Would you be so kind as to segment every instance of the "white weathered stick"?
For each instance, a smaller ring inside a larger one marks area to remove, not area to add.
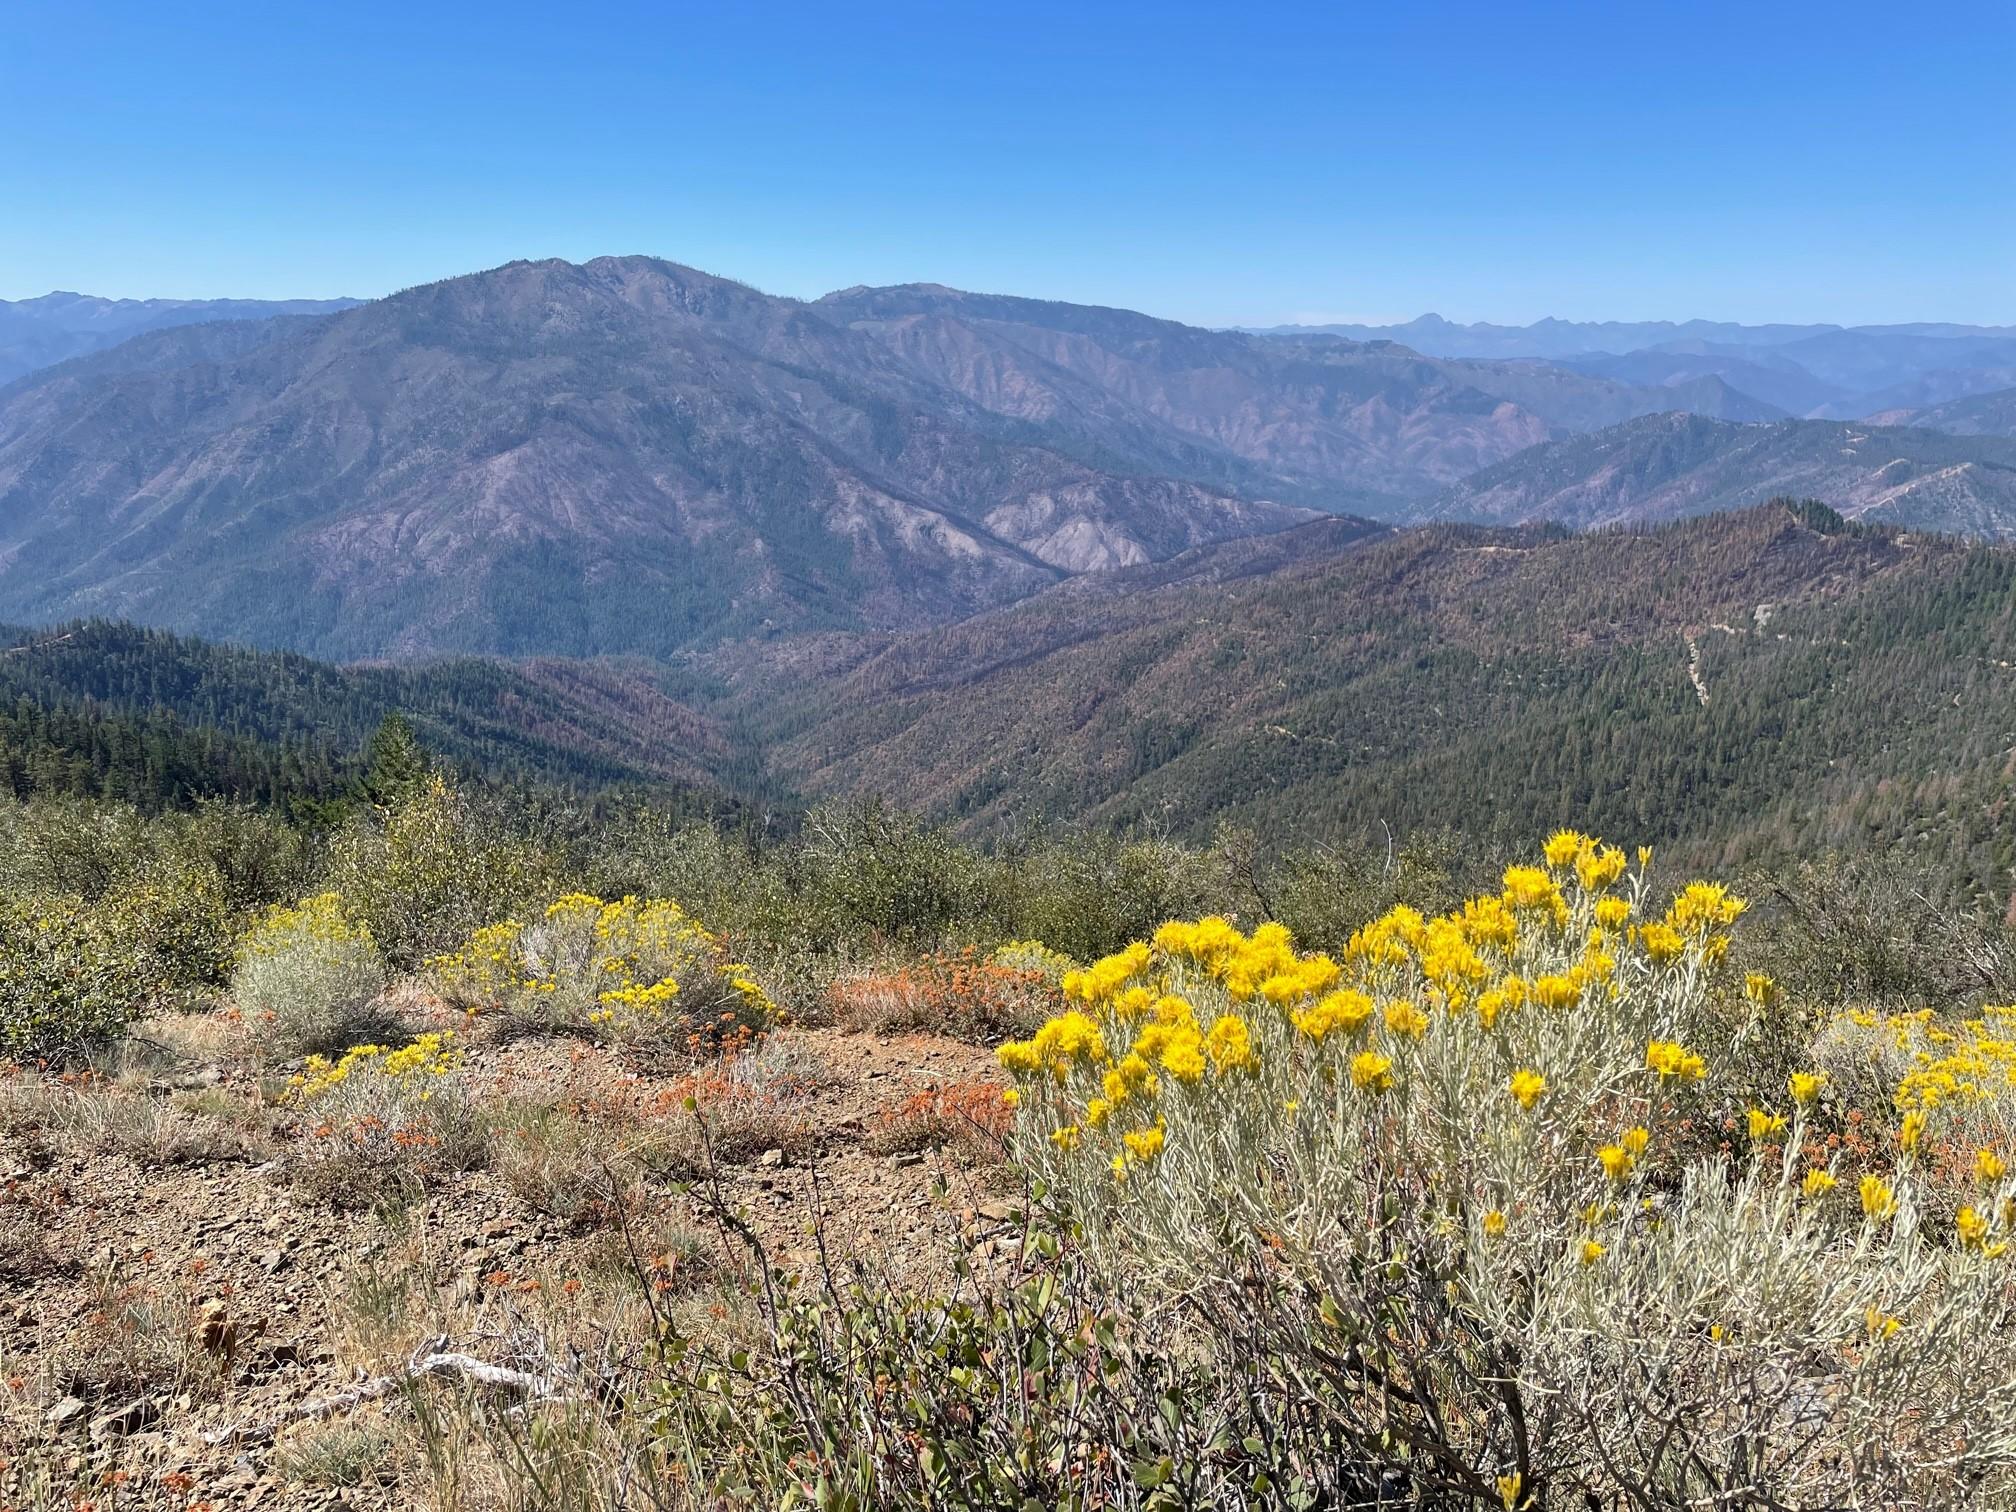
[[[241,1425],[203,1435],[206,1444],[229,1443],[244,1445],[267,1442],[282,1428],[292,1422],[327,1419],[388,1395],[416,1381],[432,1377],[466,1380],[486,1387],[514,1392],[533,1403],[570,1400],[560,1389],[560,1378],[491,1364],[466,1354],[440,1350],[446,1340],[435,1340],[430,1351],[416,1356],[404,1372],[371,1378],[350,1389],[305,1401],[268,1421]]]

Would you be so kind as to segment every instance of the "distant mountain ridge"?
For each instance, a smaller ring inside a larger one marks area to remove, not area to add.
[[[0,612],[30,621],[104,612],[211,635],[343,656],[453,652],[667,652],[711,636],[855,625],[899,627],[972,612],[1089,567],[1145,560],[1209,540],[1291,526],[1310,512],[1161,475],[1105,468],[918,378],[879,343],[746,286],[647,258],[511,265],[309,321],[167,331],[27,379],[0,397]]]
[[[2004,541],[2016,540],[2016,440],[1946,434],[1926,429],[1805,420],[1739,427],[1692,414],[1649,416],[1596,433],[1548,443],[1477,473],[1450,490],[1423,514],[1429,518],[1508,524],[1547,520],[1578,529],[1664,521],[1747,507],[1781,494],[1820,497],[1848,518]]]
[[[35,298],[13,301],[0,300],[0,387],[34,370],[111,347],[150,330],[215,321],[259,320],[276,316],[327,314],[359,304],[355,299],[301,300],[243,300],[109,299],[61,291]]]
[[[1792,417],[1848,419],[1930,405],[2016,385],[2016,327],[1923,323],[1846,327],[1830,325],[1746,325],[1716,321],[1580,322],[1545,319],[1526,326],[1457,323],[1431,315],[1395,325],[1283,326],[1258,333],[1282,340],[1324,335],[1360,341],[1392,340],[1434,357],[1546,362],[1635,384],[1662,385],[1682,391],[1706,378],[1720,378],[1734,390]],[[1776,418],[1757,414],[1720,413],[1697,403],[1671,405],[1730,419]]]
[[[1444,361],[1386,341],[1356,342],[1321,336],[1287,344],[1241,333],[1208,331],[1129,311],[951,290],[937,284],[839,290],[809,307],[884,342],[926,376],[1003,415],[1069,426],[1106,447],[1127,436],[1148,447],[1137,459],[1143,465],[1181,472],[1200,450],[1221,459],[1213,477],[1327,509],[1406,517],[1415,501],[1486,463],[1551,436],[1578,433],[1646,414],[1684,407],[1732,420],[1771,420],[1784,414],[1709,377],[1690,387],[1639,385],[1527,362]]]
[[[1393,340],[1436,355],[1514,358],[1558,358],[1593,352],[1624,353],[1695,341],[1770,348],[1799,340],[1845,332],[1882,336],[1946,338],[2016,338],[2016,327],[1930,322],[1845,326],[1829,323],[1756,325],[1700,319],[1681,321],[1571,321],[1549,317],[1524,325],[1452,322],[1432,312],[1406,322],[1383,325],[1355,323],[1306,324],[1248,328],[1262,335],[1334,335],[1360,341]]]
[[[1434,360],[1386,342],[1297,341],[1206,331],[1134,313],[913,285],[789,301],[679,265],[635,257],[511,264],[332,313],[174,326],[30,375],[0,392],[0,613],[29,623],[98,614],[330,656],[665,654],[731,636],[920,627],[1014,600],[1076,572],[1151,562],[1206,543],[1291,527],[1321,510],[1404,517],[1471,473],[1541,442],[1688,402],[1743,420],[1776,414],[1708,377],[1690,394],[1532,364]]]
[[[2016,527],[2005,448],[1995,438],[1903,431],[1879,459],[1747,392],[1726,374],[1836,387],[1909,370],[1918,389],[1941,392],[1960,380],[1939,364],[1957,343],[1979,365],[2000,353],[1996,335],[1773,331],[1777,348],[1692,339],[1648,368],[1591,371],[1542,360],[1428,356],[1392,341],[1208,331],[1133,312],[912,284],[791,300],[659,259],[515,262],[340,310],[171,325],[30,374],[0,389],[0,616],[35,624],[96,615],[328,657],[675,655],[739,639],[925,629],[1016,602],[1076,574],[1143,567],[1221,542],[1289,530],[1323,513],[1393,521],[1463,517],[1635,523],[1805,491],[1851,514],[2000,539]]]

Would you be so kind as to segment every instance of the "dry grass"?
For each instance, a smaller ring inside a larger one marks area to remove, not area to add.
[[[956,1083],[915,1093],[885,1108],[871,1123],[866,1142],[869,1152],[883,1155],[952,1149],[976,1164],[997,1164],[1007,1159],[1007,1136],[1012,1124],[1011,1112],[1002,1102],[1003,1086],[998,1083],[978,1081]]]
[[[304,1486],[327,1489],[355,1489],[380,1482],[390,1468],[395,1452],[395,1435],[390,1428],[339,1423],[331,1426],[309,1427],[293,1433],[274,1446],[273,1466],[284,1479]]]
[[[44,1236],[40,1219],[25,1207],[10,1204],[0,1207],[0,1282],[15,1285],[67,1273],[72,1267],[52,1250]]]
[[[834,1023],[848,1031],[872,1033],[929,1032],[985,1046],[1030,1033],[1045,1020],[1055,1003],[1056,991],[1049,978],[1040,972],[994,961],[969,950],[957,954],[932,956],[875,968],[858,969],[836,976],[826,989],[826,1014]]]
[[[49,1077],[16,1069],[0,1081],[0,1130],[20,1140],[42,1143],[50,1151],[77,1157],[110,1154],[124,1155],[145,1168],[264,1160],[274,1153],[266,1116],[258,1103],[218,1089],[171,1093],[128,1077],[118,1081],[100,1072],[88,1070]]]
[[[87,1309],[67,1333],[54,1359],[55,1389],[88,1400],[104,1401],[167,1394],[213,1395],[225,1378],[225,1348],[205,1323],[209,1289],[201,1269],[186,1268],[174,1274],[149,1273],[151,1253],[141,1257],[135,1270],[114,1262],[93,1272]]]
[[[525,1206],[580,1229],[607,1225],[622,1207],[635,1204],[641,1194],[639,1167],[631,1149],[642,1137],[637,1127],[623,1127],[608,1118],[583,1118],[546,1104],[519,1101],[484,1110],[491,1127],[490,1166]]]

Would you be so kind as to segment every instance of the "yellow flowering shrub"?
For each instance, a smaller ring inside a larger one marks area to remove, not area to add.
[[[1621,851],[1566,830],[1549,839],[1541,863],[1508,868],[1501,890],[1434,919],[1400,907],[1360,929],[1336,956],[1302,953],[1279,924],[1243,932],[1221,917],[1178,923],[1063,978],[1069,1007],[999,1056],[1015,1080],[1016,1146],[1046,1195],[1113,1269],[1239,1323],[1253,1348],[1306,1349],[1311,1368],[1359,1406],[1357,1448],[1375,1457],[1407,1443],[1411,1476],[1453,1489],[1513,1482],[1529,1506],[1559,1483],[1667,1506],[1754,1495],[1765,1506],[1928,1495],[1961,1468],[2016,1492],[2016,1391],[1999,1359],[2016,1292],[2009,1256],[2016,1188],[1992,1158],[1964,1220],[1931,1221],[1910,1111],[1937,1090],[1945,1106],[2002,1064],[1998,1035],[1970,1029],[1902,1070],[1895,1170],[1843,1190],[1806,1135],[1825,1073],[1803,1070],[1764,1108],[1743,1100],[1777,995],[1767,980],[1722,983],[1730,933],[1746,906],[1717,883],[1694,883],[1661,904]],[[1727,1122],[1739,1132],[1726,1146],[1691,1135]],[[1254,1309],[1255,1284],[1276,1302]]]
[[[777,1012],[749,966],[730,957],[720,939],[670,900],[629,897],[614,901],[576,892],[558,898],[530,925],[512,919],[475,930],[461,951],[429,961],[430,977],[443,996],[474,1013],[494,1008],[555,1031],[590,1031],[616,1038],[639,1038],[672,1032],[709,1035],[770,1022]]]
[[[346,1203],[368,1203],[390,1195],[387,1187],[410,1186],[437,1172],[464,1169],[481,1161],[484,1141],[460,1074],[462,1056],[452,1031],[427,1032],[398,1047],[375,1044],[356,1045],[334,1058],[310,1054],[289,1081],[282,1102],[298,1112],[303,1143],[295,1164],[296,1173],[307,1184]]]
[[[386,985],[386,972],[370,930],[348,913],[339,895],[328,891],[294,905],[271,908],[241,939],[229,990],[233,1003],[255,1027],[255,1042],[270,1059],[293,1060],[303,1055],[335,1052],[383,1030],[389,1021],[375,1006]]]

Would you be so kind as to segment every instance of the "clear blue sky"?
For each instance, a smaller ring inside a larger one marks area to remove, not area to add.
[[[66,288],[117,296],[371,295],[516,258],[648,251],[801,297],[841,285],[915,280],[1130,306],[1204,324],[1407,317],[1432,309],[1456,319],[1713,317],[1746,320],[2016,320],[2016,4],[1705,3],[1343,3],[699,4],[278,0],[6,0],[0,7],[0,298]]]

